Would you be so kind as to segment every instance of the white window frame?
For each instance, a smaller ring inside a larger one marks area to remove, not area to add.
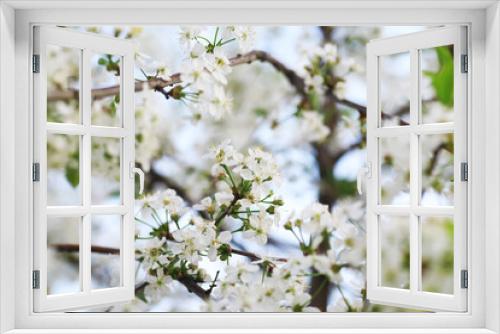
[[[497,1],[322,1],[224,1],[202,2],[193,0],[175,1],[87,1],[5,0],[0,2],[0,286],[0,333],[116,333],[128,328],[127,333],[172,333],[190,329],[189,333],[232,333],[236,332],[299,333],[500,333],[500,226],[500,176],[500,137],[498,129],[500,122],[500,59],[500,11]],[[32,221],[32,202],[27,200],[32,192],[31,172],[32,154],[32,119],[30,58],[32,25],[38,24],[183,24],[187,23],[212,24],[217,23],[363,25],[416,25],[467,24],[470,28],[471,88],[469,92],[468,141],[470,172],[468,212],[471,232],[468,238],[469,276],[468,311],[464,313],[404,314],[128,314],[53,314],[33,313],[31,281]]]
[[[34,30],[34,54],[39,56],[39,72],[33,74],[34,112],[33,124],[34,128],[34,162],[38,164],[39,180],[33,184],[34,196],[34,214],[33,218],[34,244],[33,268],[37,271],[39,288],[34,289],[34,312],[55,311],[65,311],[96,306],[104,306],[129,301],[134,298],[135,278],[135,264],[134,187],[135,140],[134,103],[134,54],[132,42],[83,32],[69,31],[65,28],[36,26]],[[79,79],[80,91],[79,115],[81,121],[77,124],[47,122],[47,48],[48,44],[79,50]],[[79,218],[79,278],[80,292],[48,295],[47,290],[48,283],[47,264],[47,222],[50,217],[66,217]],[[79,178],[81,187],[80,204],[67,206],[47,206],[47,138],[48,134],[59,134],[79,136],[80,167]],[[120,253],[119,286],[110,288],[92,289],[91,284],[91,228],[93,215],[111,215],[120,215]],[[119,116],[120,124],[112,127],[92,124],[91,89],[91,56],[100,54],[109,54],[120,57],[120,74],[119,78],[120,96]],[[92,174],[92,138],[113,138],[120,141],[120,203],[116,205],[94,205],[91,200]]]
[[[467,289],[462,287],[462,270],[467,271],[467,180],[461,180],[461,163],[467,163],[467,89],[468,73],[463,73],[462,67],[463,55],[467,55],[466,35],[467,31],[465,26],[448,26],[415,33],[370,41],[367,46],[367,81],[368,93],[367,116],[367,159],[370,170],[367,182],[367,296],[370,301],[383,304],[434,310],[443,310],[463,312],[467,310]],[[426,124],[421,123],[421,50],[447,45],[454,47],[454,87],[453,122]],[[420,218],[446,216],[453,217],[454,238],[453,243],[453,293],[447,294],[427,292],[422,290],[422,276],[421,272],[422,258],[422,225]],[[421,204],[422,176],[421,146],[420,141],[422,136],[453,133],[454,141],[453,163],[454,167],[454,200],[452,206],[425,206]],[[382,126],[380,92],[380,59],[386,56],[404,53],[408,53],[410,60],[409,82],[410,118],[408,125]],[[409,275],[409,289],[382,286],[381,280],[382,266],[381,255],[382,245],[380,232],[381,216],[392,217],[403,217],[408,223],[408,236],[410,252]],[[399,136],[408,137],[409,151],[408,169],[410,173],[408,205],[396,205],[382,204],[380,200],[381,195],[380,172],[381,160],[379,149],[379,140],[383,138],[393,138]]]

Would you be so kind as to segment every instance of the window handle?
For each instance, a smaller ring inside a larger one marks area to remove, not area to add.
[[[362,195],[363,193],[362,187],[363,181],[364,179],[372,177],[371,176],[371,163],[366,163],[358,170],[357,179],[357,190],[359,195]]]
[[[134,178],[135,174],[138,174],[139,178],[139,194],[142,194],[144,190],[144,183],[145,175],[143,171],[140,168],[136,167],[134,162],[131,162],[130,165],[130,177],[133,178]]]

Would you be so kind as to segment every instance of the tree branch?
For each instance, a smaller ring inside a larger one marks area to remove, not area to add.
[[[361,139],[357,141],[352,143],[346,147],[342,149],[334,154],[333,159],[335,162],[339,161],[345,154],[357,148],[361,148],[363,143],[363,140]]]
[[[202,299],[206,300],[209,297],[210,293],[199,286],[197,282],[190,277],[181,277],[176,279],[181,283],[191,292],[195,294]],[[91,252],[101,254],[105,254],[120,255],[120,249],[116,248],[97,246],[91,245]],[[58,251],[63,252],[79,252],[79,244],[51,244],[50,247],[54,248]],[[136,293],[145,288],[149,283],[146,282],[136,285],[135,289]]]
[[[231,247],[231,253],[247,257],[248,258],[252,261],[259,261],[263,259],[263,258],[259,256],[254,253],[249,252],[244,250],[236,249]],[[287,262],[288,260],[289,259],[277,257],[273,257],[272,259],[279,262]]]
[[[431,175],[438,161],[439,156],[442,151],[447,151],[451,153],[452,153],[452,149],[451,151],[449,147],[450,145],[446,142],[442,142],[432,150],[431,157],[431,158],[428,163],[428,164],[424,170],[425,175]]]
[[[203,300],[207,300],[210,296],[210,292],[212,292],[204,289],[195,281],[191,278],[183,277],[181,277],[177,279],[177,281],[184,285],[189,292],[193,293],[201,299]],[[135,295],[139,294],[140,292],[146,288],[149,283],[147,282],[143,282],[135,285]]]
[[[120,249],[116,248],[92,245],[91,248],[91,252],[95,253],[106,254],[115,255],[119,255],[120,253]],[[59,244],[51,244],[50,246],[58,251],[63,252],[78,252],[79,250],[79,245],[77,244],[72,244],[63,243]]]
[[[120,255],[120,249],[116,248],[109,247],[97,246],[91,245],[91,252],[101,254]],[[79,252],[79,244],[60,244],[53,244],[49,245],[56,250],[62,252]],[[246,257],[253,261],[257,261],[262,260],[262,257],[253,253],[247,251],[234,248],[231,247],[231,253]],[[274,260],[281,262],[285,262],[288,260],[285,258],[275,257]],[[173,238],[170,236],[165,237],[170,240]]]
[[[255,50],[244,54],[235,56],[230,59],[230,66],[237,66],[243,64],[249,64],[258,61],[268,63],[274,67],[278,72],[282,73],[300,96],[304,100],[308,98],[307,91],[304,79],[294,71],[265,51],[259,50]],[[181,73],[175,73],[167,80],[160,78],[151,78],[146,81],[141,81],[137,80],[135,83],[135,92],[143,91],[145,86],[162,94],[166,99],[170,98],[170,92],[163,89],[182,83],[181,77]],[[68,89],[70,90],[51,92],[47,99],[48,102],[63,101],[70,101],[78,98],[79,90]],[[120,89],[119,85],[94,89],[91,92],[92,101],[119,94]],[[358,111],[362,119],[366,119],[367,107],[346,99],[341,99],[335,96],[334,100],[338,103]],[[383,113],[382,118],[391,118],[396,116],[388,115]],[[406,121],[400,120],[400,125],[409,125]]]
[[[255,50],[244,54],[236,56],[230,59],[230,66],[237,66],[243,64],[249,64],[256,61],[266,62],[272,65],[277,71],[281,72],[296,89],[300,95],[305,95],[305,84],[303,79],[292,70],[285,66],[285,65],[265,51]],[[139,92],[143,90],[145,85],[150,87],[148,88],[161,92],[165,88],[173,86],[182,82],[180,73],[175,73],[167,80],[160,78],[151,78],[146,81],[135,81],[135,91]],[[73,100],[78,97],[78,90],[52,91],[48,97],[48,102]],[[109,87],[93,89],[91,95],[93,100],[100,99],[119,94],[120,88],[119,84]]]

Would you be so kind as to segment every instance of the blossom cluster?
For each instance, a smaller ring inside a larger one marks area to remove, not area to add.
[[[323,142],[331,133],[330,129],[324,122],[324,115],[318,111],[326,93],[332,94],[335,98],[340,100],[345,98],[345,76],[350,73],[360,71],[359,67],[352,58],[341,57],[338,49],[336,45],[330,42],[323,45],[304,50],[305,64],[300,73],[304,79],[309,101],[302,102],[306,104],[307,108],[299,107],[300,111],[296,114],[299,127],[299,136],[302,142],[313,143]]]
[[[352,223],[350,216],[362,216],[361,206],[346,205],[330,212],[327,206],[314,202],[298,214],[282,219],[279,208],[284,205],[283,200],[275,195],[275,189],[280,183],[280,174],[276,162],[271,154],[259,148],[249,148],[246,153],[240,153],[229,141],[225,141],[213,148],[207,156],[212,162],[211,174],[217,185],[217,191],[191,207],[173,190],[169,189],[143,197],[136,219],[138,223],[149,227],[147,235],[138,234],[137,239],[147,239],[147,245],[138,251],[137,258],[146,274],[145,281],[144,298],[151,302],[170,293],[175,282],[196,284],[204,290],[206,302],[201,309],[208,311],[240,312],[250,311],[297,312],[320,311],[310,304],[316,291],[311,291],[310,280],[314,275],[321,275],[340,290],[344,282],[344,268],[357,270],[362,263],[354,261],[346,262],[343,255],[358,247],[360,235],[358,228]],[[285,258],[256,254],[238,249],[232,242],[237,234],[257,245],[265,245],[275,230],[283,229],[295,235],[302,255]],[[213,277],[205,267],[207,263],[217,263],[225,268]],[[332,245],[326,252],[320,251],[320,245],[323,241]],[[363,283],[358,282],[356,286],[360,296]],[[237,255],[243,258],[234,259]]]
[[[181,27],[179,34],[179,41],[185,55],[179,70],[181,82],[170,89],[168,93],[170,97],[187,103],[193,113],[193,119],[198,120],[208,115],[217,120],[232,112],[232,97],[227,93],[226,86],[228,82],[227,77],[232,71],[229,53],[235,49],[227,50],[226,45],[235,42],[238,46],[237,52],[248,52],[254,44],[255,33],[252,27],[237,26],[216,27],[214,31],[198,26],[191,27]],[[147,79],[156,78],[169,81],[172,74],[168,67],[158,62],[152,60],[147,56],[140,54],[138,58],[144,72],[151,69],[156,73],[152,76],[145,73]]]

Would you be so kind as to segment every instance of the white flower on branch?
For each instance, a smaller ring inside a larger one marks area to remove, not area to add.
[[[179,41],[182,47],[183,47],[188,50],[196,43],[196,38],[201,34],[202,30],[200,26],[184,26],[180,28],[179,37]]]
[[[251,172],[251,176],[247,174],[247,178],[240,174],[244,179],[249,179],[253,180],[258,183],[261,183],[279,178],[279,173],[278,166],[271,153],[266,152],[259,148],[248,148],[248,154],[245,159],[243,171],[247,170]]]
[[[226,85],[227,83],[227,76],[231,71],[230,61],[226,56],[221,48],[215,48],[214,53],[207,53],[205,56],[205,67],[219,84]]]
[[[211,240],[207,255],[207,256],[211,262],[216,261],[219,247],[222,245],[227,244],[231,241],[232,237],[232,235],[230,231],[223,231],[216,237]]]
[[[335,84],[334,93],[339,99],[344,99],[345,97],[346,88],[345,83],[344,81],[339,81]]]
[[[170,215],[174,215],[179,216],[185,213],[185,204],[183,199],[177,195],[175,191],[171,189],[166,190],[158,194],[158,198],[161,204],[161,207],[165,208],[169,213]]]
[[[229,167],[232,167],[242,162],[244,158],[242,154],[237,151],[231,143],[229,139],[224,141],[217,146],[213,146],[210,150],[210,154],[207,156],[219,165],[223,164]]]
[[[324,124],[323,120],[323,116],[319,113],[315,111],[303,111],[298,119],[299,125],[298,133],[301,142],[320,142],[324,140],[330,133],[330,129]]]
[[[208,113],[212,116],[217,120],[222,118],[224,116],[231,113],[232,109],[233,101],[231,97],[227,95],[225,89],[219,85],[213,87],[213,93],[208,97],[204,95],[201,101],[206,101],[206,106]]]
[[[320,75],[312,75],[312,77],[308,71],[304,75],[305,85],[320,95],[322,95],[323,94],[325,90],[324,81],[323,77]]]
[[[199,204],[196,204],[192,207],[196,210],[201,211],[205,211],[211,214],[213,214],[214,213],[216,208],[214,203],[211,197],[204,197]]]
[[[211,83],[210,76],[209,72],[205,68],[205,64],[202,60],[198,59],[189,59],[182,63],[181,68],[181,78],[182,82],[194,89],[203,91],[209,87]]]
[[[238,42],[240,49],[241,52],[246,53],[244,52],[249,52],[254,46],[256,37],[256,33],[253,27],[249,26],[236,26],[234,30],[234,35]]]
[[[201,231],[194,228],[183,228],[185,229],[180,229],[173,232],[172,235],[176,242],[169,242],[169,247],[175,256],[176,255],[181,259],[183,259],[197,265],[201,258],[200,252],[205,250],[208,245],[206,238],[202,235]]]
[[[249,219],[250,229],[242,233],[244,237],[254,239],[258,243],[262,245],[266,244],[267,242],[269,232],[274,223],[274,219],[268,214],[264,211],[261,211],[257,214],[251,215]]]
[[[306,51],[310,62],[314,61],[319,58],[319,59],[323,59],[325,61],[333,63],[337,62],[338,55],[338,51],[337,46],[331,43],[326,43],[322,46],[318,46]]]
[[[325,231],[332,231],[336,226],[335,222],[332,217],[329,211],[328,206],[316,202],[308,206],[303,210],[301,215],[300,215],[304,230],[309,233],[314,237],[319,236]]]
[[[254,281],[259,278],[258,271],[259,273],[259,268],[257,265],[244,262],[240,262],[235,265],[231,265],[227,267],[226,272],[226,276],[224,280],[227,283],[231,284],[240,282],[247,283],[255,282]]]
[[[328,277],[329,281],[333,283],[338,284],[342,282],[342,277],[340,274],[340,268],[337,263],[335,253],[333,250],[329,250],[326,255],[311,255],[311,264],[317,272]]]
[[[165,242],[155,238],[148,241],[147,245],[139,251],[142,259],[142,264],[150,271],[156,271],[164,265],[169,263],[168,255],[167,257],[165,246]]]
[[[226,205],[226,206],[230,204],[234,197],[234,195],[229,191],[225,191],[223,192],[219,192],[215,193],[215,200],[218,206]]]
[[[138,67],[148,75],[152,74],[156,77],[165,80],[171,80],[170,75],[172,74],[170,70],[165,63],[159,61],[154,59],[150,56],[146,54],[139,52],[135,52],[135,58],[136,66]]]
[[[147,275],[146,279],[147,285],[145,288],[144,294],[148,301],[153,302],[158,300],[170,291],[170,286],[173,282],[173,279],[169,276],[164,274],[163,268],[158,268],[154,273]]]

